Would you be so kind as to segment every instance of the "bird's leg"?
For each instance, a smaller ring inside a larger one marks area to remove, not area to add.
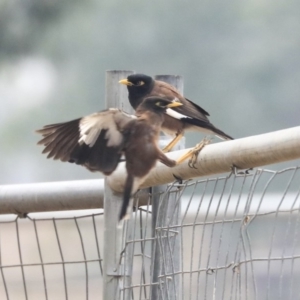
[[[183,133],[178,133],[180,134],[177,134],[175,138],[166,146],[161,150],[165,153],[166,153],[170,151],[180,140],[183,136]]]
[[[205,146],[211,142],[211,139],[207,138],[205,138],[193,148],[176,160],[176,165],[180,164],[187,159],[190,158],[189,162],[189,166],[195,168],[195,165],[197,161],[198,156],[200,152]]]

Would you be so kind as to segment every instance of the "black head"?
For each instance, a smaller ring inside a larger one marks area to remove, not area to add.
[[[142,103],[138,106],[137,111],[141,112],[146,111],[152,111],[158,113],[165,113],[166,111],[166,109],[174,107],[182,106],[183,104],[179,102],[168,100],[164,98],[156,97],[147,97],[149,98],[145,98]]]
[[[149,94],[153,88],[155,82],[153,78],[149,76],[142,74],[132,74],[127,77],[127,79],[120,80],[119,83],[121,83],[127,85],[128,90],[129,94],[129,99],[133,108],[135,108],[140,104],[143,99],[142,98]]]
[[[130,85],[130,84],[137,87],[139,86],[146,85],[146,86],[151,84],[153,82],[153,78],[149,76],[142,74],[132,74],[127,77],[127,81],[129,82],[129,87]]]

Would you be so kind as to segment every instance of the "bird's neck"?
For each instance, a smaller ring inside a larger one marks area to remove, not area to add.
[[[144,112],[140,115],[139,116],[138,111],[136,111],[136,115],[138,116],[138,120],[141,122],[146,122],[150,124],[151,124],[152,127],[157,127],[159,131],[164,120],[164,116],[163,113],[155,113],[150,111]]]
[[[143,98],[150,94],[153,88],[154,84],[154,79],[152,82],[144,86],[136,87],[132,87],[128,86],[129,100],[130,103],[133,108],[136,109],[140,103],[144,100]]]

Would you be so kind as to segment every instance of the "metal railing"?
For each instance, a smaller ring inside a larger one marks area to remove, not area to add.
[[[300,278],[298,270],[300,251],[298,226],[299,222],[299,202],[300,172],[298,166],[281,171],[255,170],[248,175],[230,173],[233,165],[245,169],[300,158],[300,126],[289,129],[222,143],[207,145],[201,152],[195,169],[191,169],[186,162],[171,169],[159,164],[152,171],[134,200],[135,211],[130,220],[119,224],[117,218],[121,203],[124,178],[124,166],[121,162],[116,172],[106,180],[86,180],[82,181],[0,186],[0,268],[0,299],[180,299],[275,299],[294,299],[299,293],[297,282]],[[128,76],[132,71],[108,71],[106,85],[106,102],[108,107],[119,107],[129,112],[126,89],[118,84],[119,80]],[[181,90],[183,86],[181,77],[165,76],[159,79],[169,81]],[[185,150],[178,150],[167,155],[177,159]],[[206,176],[227,172],[226,176],[212,178]],[[183,179],[183,183],[174,182],[174,175]],[[206,178],[195,180],[187,180],[201,176]],[[50,211],[65,211],[58,214]],[[40,214],[35,212],[49,212]]]

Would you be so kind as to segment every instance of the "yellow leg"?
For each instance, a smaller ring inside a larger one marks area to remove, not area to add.
[[[172,149],[180,140],[183,136],[183,133],[179,133],[166,147],[164,147],[162,151],[165,153],[166,153],[172,150]]]
[[[195,165],[197,161],[198,156],[200,152],[205,146],[211,142],[212,141],[208,138],[205,138],[193,148],[176,160],[176,165],[180,164],[187,159],[190,158],[189,162],[189,166],[195,168]]]

